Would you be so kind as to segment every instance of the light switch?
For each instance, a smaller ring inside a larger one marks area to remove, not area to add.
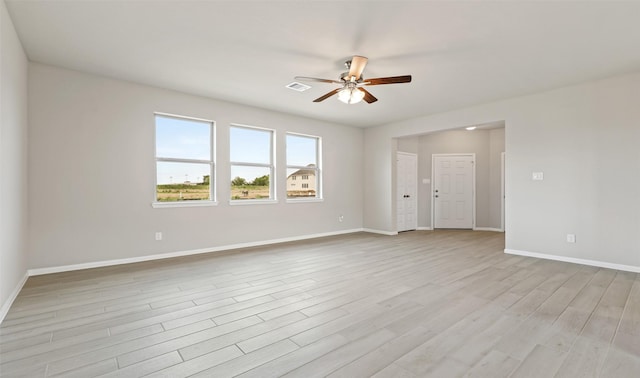
[[[543,172],[533,172],[532,175],[532,180],[539,181],[543,180],[544,179]]]

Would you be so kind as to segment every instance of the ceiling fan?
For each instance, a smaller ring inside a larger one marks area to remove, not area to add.
[[[296,76],[296,80],[339,84],[341,87],[333,90],[326,94],[314,100],[313,102],[320,102],[338,93],[338,99],[343,102],[349,104],[353,104],[359,102],[364,99],[368,104],[379,100],[363,87],[364,86],[403,83],[411,82],[411,75],[365,79],[362,74],[369,58],[361,56],[353,56],[353,58],[345,62],[348,72],[345,72],[340,75],[340,80],[333,80],[310,77]]]

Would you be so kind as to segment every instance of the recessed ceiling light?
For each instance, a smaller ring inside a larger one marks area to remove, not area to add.
[[[311,86],[297,82],[293,82],[289,84],[285,87],[296,91],[301,92],[305,91],[311,88]]]
[[[466,130],[471,131],[476,129],[476,126],[469,126],[471,127],[466,127]]]

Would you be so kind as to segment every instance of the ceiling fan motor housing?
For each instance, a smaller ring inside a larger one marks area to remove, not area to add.
[[[341,80],[345,82],[352,82],[361,83],[364,81],[362,76],[361,74],[360,79],[356,80],[353,79],[356,77],[351,77],[349,76],[349,72],[343,72],[340,76],[340,80]]]

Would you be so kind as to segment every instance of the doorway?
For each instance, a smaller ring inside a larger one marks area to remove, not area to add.
[[[397,152],[397,175],[396,182],[397,188],[396,192],[397,200],[397,232],[413,230],[417,229],[417,155],[411,153]]]
[[[432,154],[432,222],[434,229],[473,229],[475,224],[475,153],[466,154]]]

